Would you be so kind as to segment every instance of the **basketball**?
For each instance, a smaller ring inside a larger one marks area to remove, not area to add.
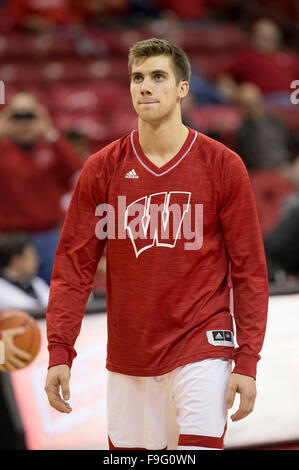
[[[38,353],[40,348],[41,340],[41,336],[39,328],[35,319],[25,312],[18,310],[12,310],[10,311],[0,312],[0,330],[11,328],[24,327],[25,329],[24,333],[20,335],[15,336],[14,343],[16,347],[25,351],[32,355],[32,361],[27,362],[26,366],[31,363]]]

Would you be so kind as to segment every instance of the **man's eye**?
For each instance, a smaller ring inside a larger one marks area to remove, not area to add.
[[[136,82],[140,82],[142,78],[141,76],[136,76],[138,75],[134,76],[134,79],[132,79]]]
[[[162,80],[164,78],[162,74],[156,74],[155,77],[156,80]]]

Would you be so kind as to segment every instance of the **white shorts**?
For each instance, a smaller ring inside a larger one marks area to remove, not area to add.
[[[140,377],[125,375],[108,371],[107,398],[108,436],[110,450],[131,449],[155,450],[166,449],[223,449],[223,441],[226,429],[227,411],[225,402],[227,386],[232,367],[232,360],[223,358],[215,358],[187,364],[161,376],[149,377]]]

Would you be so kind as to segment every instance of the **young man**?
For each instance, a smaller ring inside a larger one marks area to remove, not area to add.
[[[228,408],[232,407],[236,392],[240,393],[240,407],[232,417],[233,422],[243,418],[252,411],[256,392],[255,384],[256,368],[265,332],[268,298],[267,274],[262,241],[253,197],[247,173],[240,157],[221,144],[184,125],[181,119],[181,100],[187,95],[191,71],[188,59],[180,48],[164,40],[153,39],[136,43],[129,51],[130,88],[133,104],[139,117],[138,129],[119,139],[89,158],[79,179],[67,214],[54,265],[47,316],[47,322],[50,359],[46,388],[50,404],[60,412],[70,413],[69,396],[70,367],[76,354],[74,347],[97,266],[106,242],[104,235],[107,222],[107,288],[108,344],[107,354],[108,384],[107,400],[109,449],[165,449],[174,426],[178,427],[178,449],[222,449]],[[234,289],[234,316],[236,324],[238,348],[234,349],[232,315],[230,309],[230,278]],[[232,358],[236,364],[231,375]]]

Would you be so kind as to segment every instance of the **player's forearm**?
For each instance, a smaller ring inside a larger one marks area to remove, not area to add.
[[[256,377],[256,369],[257,363],[260,358],[259,354],[262,348],[265,334],[268,308],[268,280],[265,256],[261,236],[255,218],[253,217],[246,228],[249,233],[250,242],[246,242],[241,239],[232,246],[230,248],[232,262],[231,273],[233,288],[233,313],[236,326],[236,336],[238,347],[234,352],[235,367],[234,372],[254,377]]]
[[[236,326],[236,335],[238,347],[234,352],[234,358],[236,366],[234,371],[246,375],[256,378],[256,369],[257,363],[260,358],[259,354],[262,348],[265,334],[268,308],[268,280],[266,263],[262,239],[257,221],[252,208],[252,213],[248,210],[249,220],[245,230],[249,233],[242,243],[242,238],[230,248],[232,262],[231,269],[231,275],[233,287],[233,313]]]
[[[74,348],[75,342],[79,334],[83,317],[85,313],[85,308],[91,292],[94,278],[98,263],[105,245],[96,239],[86,240],[84,244],[77,243],[77,249],[75,243],[72,250],[67,249],[64,239],[65,234],[64,232],[56,253],[50,291],[49,301],[46,315],[47,321],[47,327],[48,347],[50,355],[49,366],[55,365],[64,363],[72,367],[72,362],[76,355]]]
[[[47,322],[47,332],[49,356],[49,367],[60,364],[67,364],[71,369],[73,360],[76,356],[74,345],[80,331],[82,321],[85,311],[86,304],[89,296],[90,290],[84,291],[83,288],[79,289],[73,288],[54,278],[51,285],[51,292],[46,316]]]
[[[231,164],[224,174],[224,206],[220,213],[227,252],[231,260],[231,277],[233,286],[234,316],[236,328],[238,348],[233,352],[236,366],[234,371],[242,374],[251,376],[255,378],[256,372],[256,366],[263,343],[265,333],[268,307],[268,280],[265,256],[261,232],[254,199],[248,175],[241,160],[232,156]]]
[[[250,376],[256,378],[256,373],[257,363],[260,358],[259,354],[262,348],[266,329],[267,314],[268,306],[268,285],[266,277],[261,275],[258,283],[256,279],[252,284],[249,279],[244,286],[236,283],[233,289],[234,295],[234,316],[236,327],[236,337],[238,345],[234,352],[233,356],[235,363],[234,372]]]
[[[95,228],[98,220],[95,214],[97,194],[94,185],[94,177],[96,173],[95,158],[90,158],[81,174],[74,191],[64,223],[62,232],[56,252],[50,290],[49,300],[46,317],[47,321],[47,330],[50,358],[50,366],[64,363],[71,367],[75,355],[74,345],[79,333],[87,302],[91,291],[96,270],[105,246],[106,240],[100,240],[96,237]]]

